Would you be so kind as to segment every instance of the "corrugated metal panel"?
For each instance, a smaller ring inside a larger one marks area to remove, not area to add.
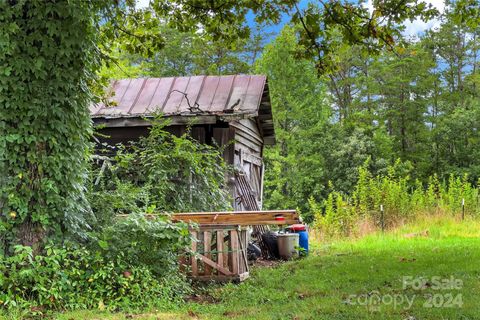
[[[234,79],[234,76],[224,76],[219,78],[219,82],[211,105],[206,109],[212,112],[223,112],[227,106],[227,102],[229,101],[231,91],[232,91]]]
[[[133,115],[138,114],[144,114],[153,99],[160,81],[158,78],[152,78],[150,79],[146,79],[142,92],[143,94],[139,95],[137,100],[135,104],[130,108],[129,113]]]
[[[147,116],[156,112],[162,112],[165,116],[187,114],[213,114],[217,115],[243,113],[247,112],[252,113],[258,112],[267,77],[261,75],[239,75],[235,76],[201,76],[166,78],[132,79],[126,79],[114,81],[110,90],[112,97],[108,106],[96,105],[89,107],[93,118],[114,118]]]

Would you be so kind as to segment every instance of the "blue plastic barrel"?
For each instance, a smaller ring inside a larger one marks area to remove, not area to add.
[[[301,224],[296,224],[289,226],[287,229],[291,232],[299,234],[299,246],[304,249],[304,254],[308,254],[309,248],[308,232],[306,226]]]
[[[299,231],[295,233],[298,233],[299,235],[299,246],[305,250],[305,254],[308,254],[309,247],[308,232],[306,231]]]

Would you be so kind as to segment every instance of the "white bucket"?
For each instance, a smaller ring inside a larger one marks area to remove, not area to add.
[[[298,255],[298,253],[297,249],[299,245],[299,234],[295,233],[290,233],[280,234],[280,232],[277,236],[277,240],[279,252],[280,257],[284,259],[288,260]]]

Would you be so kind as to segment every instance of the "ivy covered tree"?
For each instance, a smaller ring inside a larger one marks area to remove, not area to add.
[[[98,60],[94,53],[96,48],[96,35],[92,21],[95,17],[92,13],[99,9],[90,1],[63,1],[47,3],[43,1],[0,1],[0,131],[0,174],[1,178],[0,193],[0,232],[4,244],[12,242],[37,248],[46,236],[58,236],[68,231],[80,231],[83,227],[84,215],[88,214],[89,208],[83,194],[87,154],[91,124],[88,109],[91,97],[88,87]]]

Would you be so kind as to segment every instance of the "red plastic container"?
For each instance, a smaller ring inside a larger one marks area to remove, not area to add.
[[[306,226],[302,224],[293,224],[295,225],[291,225],[288,227],[288,231],[289,230],[293,232],[306,231]]]

